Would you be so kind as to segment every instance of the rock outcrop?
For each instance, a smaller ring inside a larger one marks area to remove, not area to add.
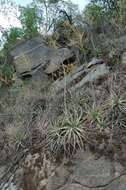
[[[45,43],[43,39],[39,37],[37,37],[31,40],[25,41],[24,41],[21,43],[17,44],[17,46],[14,46],[12,50],[11,49],[10,54],[13,59],[14,64],[16,71],[19,76],[33,75],[38,70],[42,67],[47,67],[46,72],[47,73],[51,73],[58,69],[63,62],[68,59],[74,56],[72,52],[69,49],[65,48],[56,49],[48,47]]]
[[[23,179],[20,174],[19,182],[22,178],[22,186],[16,186],[15,180],[17,175],[17,173],[12,181],[11,186],[15,187],[16,190],[22,189],[25,190],[81,190],[92,190],[90,189],[97,190],[125,190],[126,184],[126,172],[124,168],[120,164],[116,162],[107,160],[103,157],[98,158],[100,159],[95,159],[94,155],[87,151],[78,151],[74,158],[70,160],[64,159],[58,164],[51,162],[47,156],[42,157],[38,154],[32,155],[28,155],[24,163],[23,170],[19,170],[23,172]],[[5,190],[4,188],[1,190]],[[16,172],[19,173],[21,172]]]
[[[88,69],[86,67],[85,69],[85,64],[82,65],[75,68],[72,72],[65,76],[62,80],[58,79],[52,84],[51,91],[52,91],[54,95],[54,93],[58,93],[66,88],[70,90],[71,91],[75,91],[80,88],[82,88],[85,84],[95,82],[97,80],[101,79],[105,77],[109,74],[109,69],[107,65],[102,61],[97,59],[97,63],[95,62],[93,62],[93,66],[90,66],[92,65],[92,61],[91,63]]]

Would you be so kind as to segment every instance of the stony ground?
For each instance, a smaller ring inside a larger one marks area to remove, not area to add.
[[[29,155],[26,157],[24,166],[16,171],[13,182],[7,185],[11,186],[8,190],[36,190],[91,190],[89,189],[96,190],[125,190],[126,184],[126,169],[118,163],[114,161],[107,160],[104,156],[96,159],[95,155],[92,154],[88,151],[78,151],[72,160],[64,159],[63,158],[62,162],[57,163],[51,163],[47,156],[43,156],[38,154],[34,154],[33,156]],[[2,188],[4,190],[7,188]],[[16,182],[16,186],[14,185]],[[2,172],[2,167],[1,170]]]

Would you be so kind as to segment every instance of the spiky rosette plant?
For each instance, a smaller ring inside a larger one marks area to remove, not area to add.
[[[101,130],[105,128],[106,126],[104,120],[104,113],[102,109],[102,106],[98,106],[94,103],[91,105],[86,104],[85,107],[85,112],[87,123],[91,129],[95,128],[96,129]]]
[[[52,152],[56,154],[63,153],[68,156],[70,156],[74,154],[78,148],[80,148],[78,149],[84,148],[86,142],[90,141],[89,140],[88,136],[89,132],[86,128],[84,124],[82,108],[78,108],[75,109],[67,110],[67,116],[66,113],[60,118],[57,120],[53,122],[51,122],[51,127],[49,131],[49,146]]]
[[[122,95],[115,92],[116,91],[111,91],[111,93],[106,105],[107,109],[107,115],[108,117],[106,118],[108,121],[110,127],[113,126],[111,127],[125,128],[126,126],[126,100],[125,95],[122,94]]]

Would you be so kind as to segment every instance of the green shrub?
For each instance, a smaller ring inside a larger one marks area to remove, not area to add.
[[[24,36],[25,38],[30,39],[34,37],[38,34],[38,18],[37,13],[35,7],[32,7],[29,6],[25,7],[20,7],[20,9],[21,13],[19,18],[21,22],[23,30]]]
[[[6,65],[2,65],[0,68],[0,78],[1,76],[0,80],[2,84],[10,84],[12,81],[14,71],[13,70],[12,66],[8,65],[10,64],[4,64]]]
[[[119,9],[119,5],[118,7],[119,0],[91,0],[92,3],[99,5],[108,13],[111,14],[116,13],[116,15]]]
[[[16,40],[22,38],[23,34],[23,33],[22,29],[16,27],[12,27],[12,28],[9,29],[11,30],[8,30],[3,33],[3,37],[4,37],[6,42],[4,46],[6,48],[10,48],[11,46],[12,45],[16,43],[14,42],[18,41]]]
[[[89,3],[91,4],[88,4],[84,12],[84,18],[87,23],[91,25],[93,29],[95,29],[96,32],[101,32],[102,28],[104,13],[105,15],[103,8],[101,6],[94,3]]]

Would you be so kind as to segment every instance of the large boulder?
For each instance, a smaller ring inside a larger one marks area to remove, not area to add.
[[[11,49],[10,54],[13,59],[16,71],[19,76],[31,75],[35,73],[36,71],[42,67],[49,65],[46,70],[47,73],[50,73],[57,69],[58,67],[63,61],[68,59],[72,57],[73,55],[73,54],[69,49],[65,48],[56,49],[48,47],[42,37],[36,37],[36,38],[26,41],[22,41],[16,45]]]

